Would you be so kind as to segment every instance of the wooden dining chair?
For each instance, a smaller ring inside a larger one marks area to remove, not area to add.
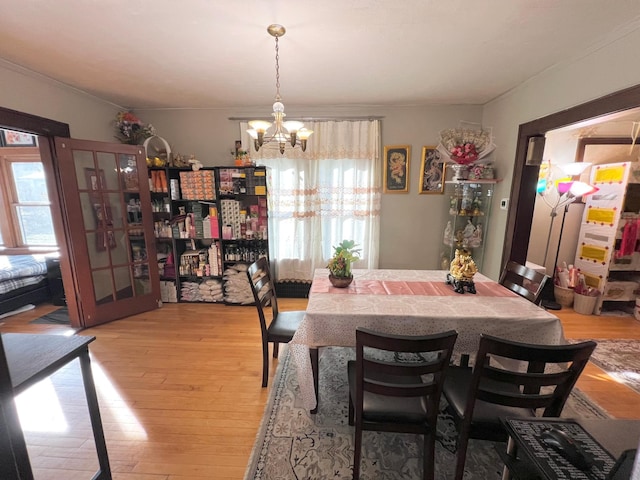
[[[349,396],[349,424],[355,426],[353,479],[359,479],[363,430],[384,431],[424,434],[423,479],[434,480],[436,425],[443,383],[457,335],[455,331],[426,336],[406,336],[383,334],[362,328],[356,328],[356,360],[348,362]],[[378,357],[365,356],[364,347],[375,349],[380,353],[393,357],[396,352],[415,353],[415,361],[398,362],[390,358]]]
[[[268,383],[269,367],[269,343],[273,343],[273,358],[278,358],[279,344],[290,342],[304,316],[305,311],[279,311],[274,282],[270,274],[268,261],[266,257],[262,257],[248,267],[247,274],[253,295],[259,318],[262,338],[263,366],[262,387],[266,387]]]
[[[509,261],[506,266],[501,275],[499,283],[512,291],[534,303],[538,304],[540,300],[540,295],[546,282],[550,278],[545,274],[537,271],[513,261]]]
[[[469,438],[497,441],[506,441],[507,434],[499,419],[507,417],[532,417],[540,413],[546,417],[559,417],[570,393],[597,344],[593,341],[562,345],[535,345],[509,341],[482,334],[473,368],[454,366],[449,368],[442,393],[448,403],[447,409],[453,417],[458,431],[455,480],[462,480]]]

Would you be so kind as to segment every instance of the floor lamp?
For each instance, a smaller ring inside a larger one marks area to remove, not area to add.
[[[585,162],[577,162],[558,166],[565,176],[555,181],[551,180],[551,164],[549,160],[546,175],[539,180],[537,192],[543,200],[551,209],[550,214],[551,218],[543,262],[545,269],[555,218],[562,208],[562,220],[551,278],[550,286],[553,287],[562,237],[564,224],[569,205],[581,197],[596,192],[598,188],[586,183],[572,180],[591,165]],[[543,299],[541,303],[545,308],[557,310],[562,307],[552,298]],[[550,298],[551,295],[544,295]]]

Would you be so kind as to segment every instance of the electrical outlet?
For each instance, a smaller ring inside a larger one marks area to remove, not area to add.
[[[500,209],[505,210],[507,210],[508,206],[509,199],[508,198],[504,198],[500,200]]]

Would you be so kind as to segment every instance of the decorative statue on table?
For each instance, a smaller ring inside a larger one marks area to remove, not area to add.
[[[447,275],[447,284],[452,284],[456,293],[465,293],[465,288],[468,293],[476,294],[475,286],[473,281],[473,277],[477,271],[477,267],[468,250],[464,249],[456,249],[454,258],[450,264],[450,271]]]

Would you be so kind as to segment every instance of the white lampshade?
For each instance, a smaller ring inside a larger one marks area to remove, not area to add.
[[[562,171],[565,175],[572,176],[576,176],[581,174],[592,164],[587,162],[575,162],[567,164],[563,164],[557,165]]]
[[[271,125],[271,123],[267,121],[259,120],[252,120],[254,121],[249,121],[248,123],[251,128],[257,132],[263,132],[263,133],[267,131]]]
[[[304,127],[304,123],[299,121],[292,120],[290,121],[283,122],[284,127],[288,132],[293,133],[297,132]]]
[[[579,182],[575,181],[577,182],[573,182],[569,191],[572,196],[577,197],[587,195],[593,193],[599,189],[592,185],[583,182]]]

